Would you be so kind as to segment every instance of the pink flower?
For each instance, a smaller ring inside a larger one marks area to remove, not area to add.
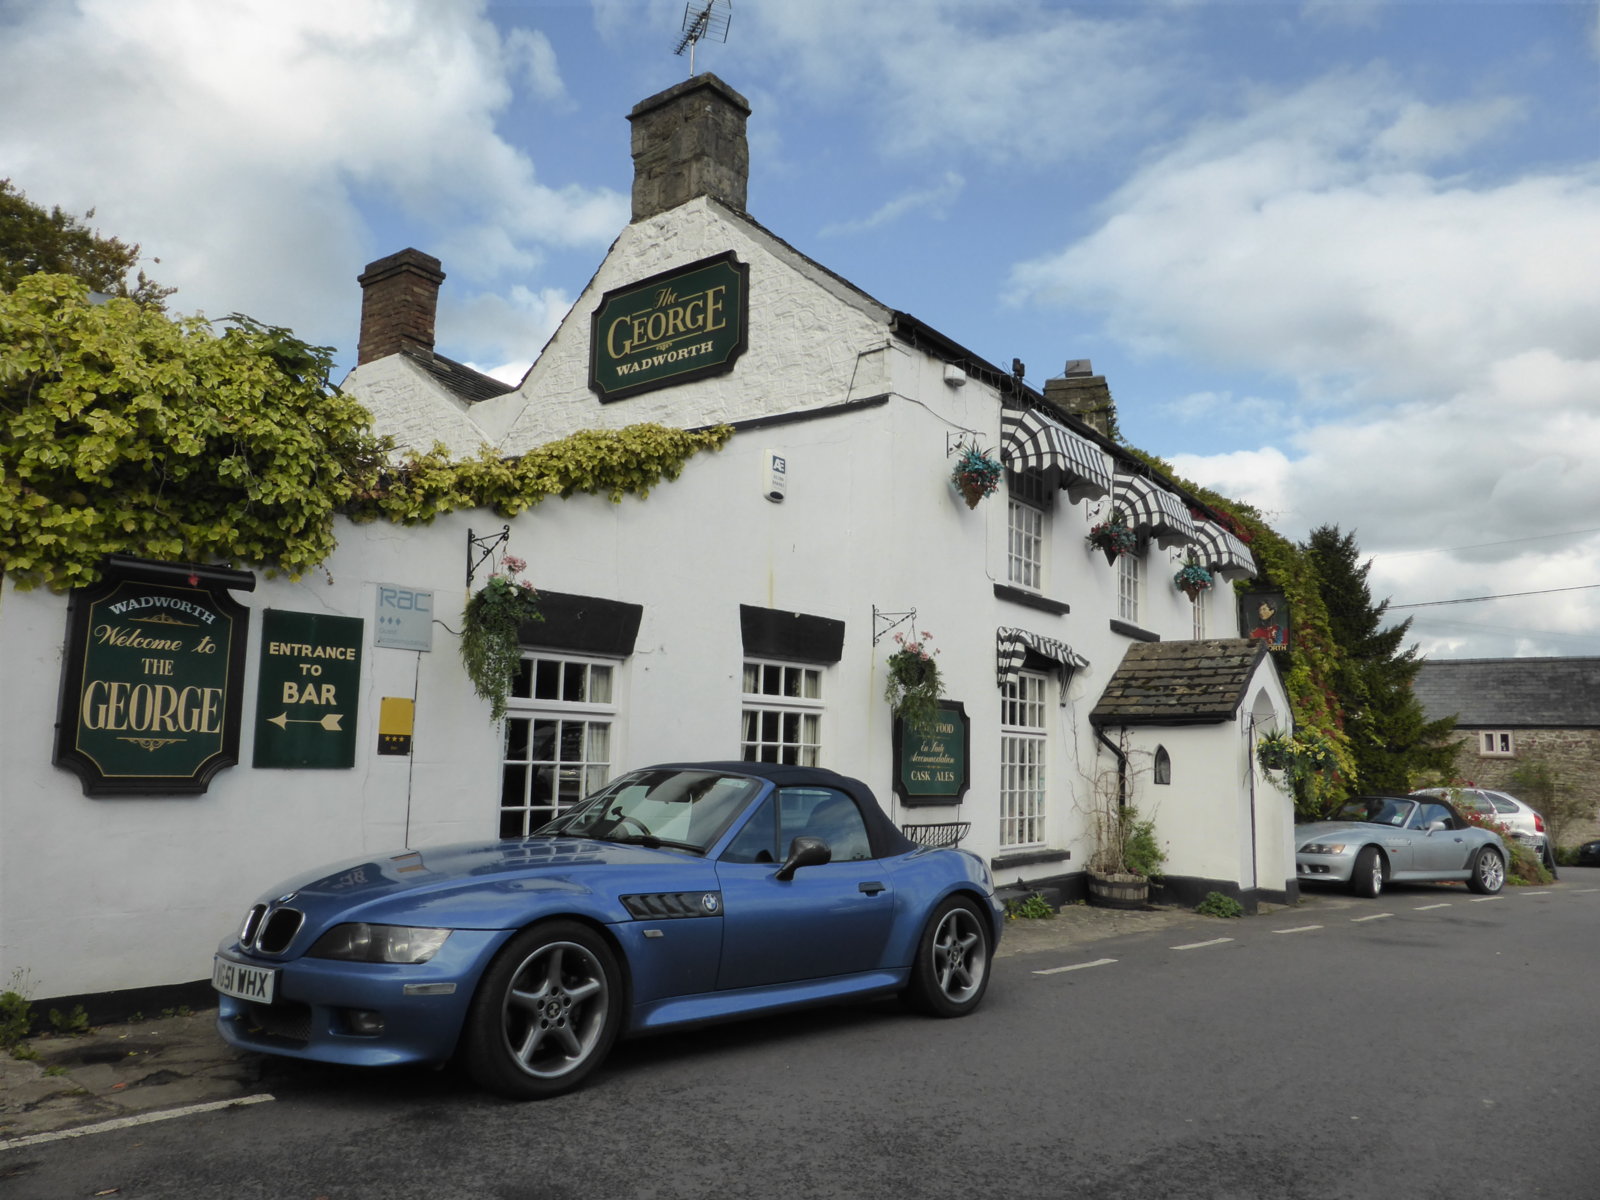
[[[527,565],[526,561],[519,557],[507,554],[503,559],[503,563],[507,571],[512,574],[519,574],[526,569]]]

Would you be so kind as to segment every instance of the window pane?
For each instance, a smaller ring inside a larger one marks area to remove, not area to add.
[[[612,704],[612,670],[609,666],[593,665],[590,668],[590,702],[596,704]]]
[[[556,700],[560,697],[559,688],[561,665],[560,661],[539,660],[536,665],[534,698],[544,700]]]

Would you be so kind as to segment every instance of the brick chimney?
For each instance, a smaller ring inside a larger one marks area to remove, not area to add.
[[[1105,436],[1114,436],[1115,416],[1115,405],[1104,376],[1094,374],[1090,360],[1069,360],[1062,376],[1049,379],[1045,382],[1043,393],[1046,401],[1077,417]]]
[[[371,263],[357,279],[363,290],[357,366],[407,349],[431,355],[433,349],[437,296],[445,276],[439,260],[411,247]]]
[[[632,194],[632,218],[635,222],[661,213],[702,195],[713,197],[739,212],[746,211],[749,158],[745,129],[750,110],[748,100],[713,75],[705,72],[638,103],[627,117],[632,124],[631,144],[635,170]]]

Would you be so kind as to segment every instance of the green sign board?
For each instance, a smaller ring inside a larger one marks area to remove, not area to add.
[[[362,618],[268,609],[263,614],[253,756],[254,767],[299,768],[349,768],[354,765],[364,625]]]
[[[729,371],[746,348],[748,316],[748,264],[737,262],[730,251],[606,293],[591,318],[590,386],[604,402]]]
[[[894,753],[896,765],[894,788],[906,805],[959,803],[970,786],[970,723],[961,702],[940,701],[937,715],[930,728],[920,731],[911,730],[904,720],[896,720],[894,728]]]
[[[254,588],[254,576],[245,572],[149,562],[120,555],[107,559],[102,582],[71,594],[54,763],[78,773],[87,795],[203,793],[215,772],[238,762],[239,717],[248,613],[225,590]]]

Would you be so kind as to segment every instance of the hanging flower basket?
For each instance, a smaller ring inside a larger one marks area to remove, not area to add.
[[[896,634],[894,639],[900,647],[887,657],[888,679],[884,695],[895,718],[905,721],[910,730],[921,733],[931,729],[937,717],[939,697],[942,685],[939,670],[934,658],[937,653],[926,648],[932,636],[923,631],[909,640],[902,634]]]
[[[952,482],[963,497],[969,508],[975,508],[980,501],[998,490],[1002,474],[1002,464],[973,446],[962,447],[961,455],[952,473]]]
[[[490,701],[492,721],[498,721],[506,714],[506,701],[521,665],[519,629],[524,622],[542,620],[536,590],[526,581],[515,576],[527,567],[525,560],[509,555],[504,560],[505,571],[492,574],[483,587],[468,600],[464,613],[460,650],[462,663],[478,697]]]
[[[1136,552],[1138,544],[1137,534],[1127,523],[1126,517],[1120,509],[1113,508],[1107,519],[1092,526],[1086,540],[1092,546],[1100,550],[1105,554],[1108,564],[1113,563],[1119,556]]]
[[[1196,600],[1199,595],[1213,586],[1213,578],[1210,572],[1191,555],[1174,575],[1174,582],[1177,588],[1185,593],[1191,601]]]

